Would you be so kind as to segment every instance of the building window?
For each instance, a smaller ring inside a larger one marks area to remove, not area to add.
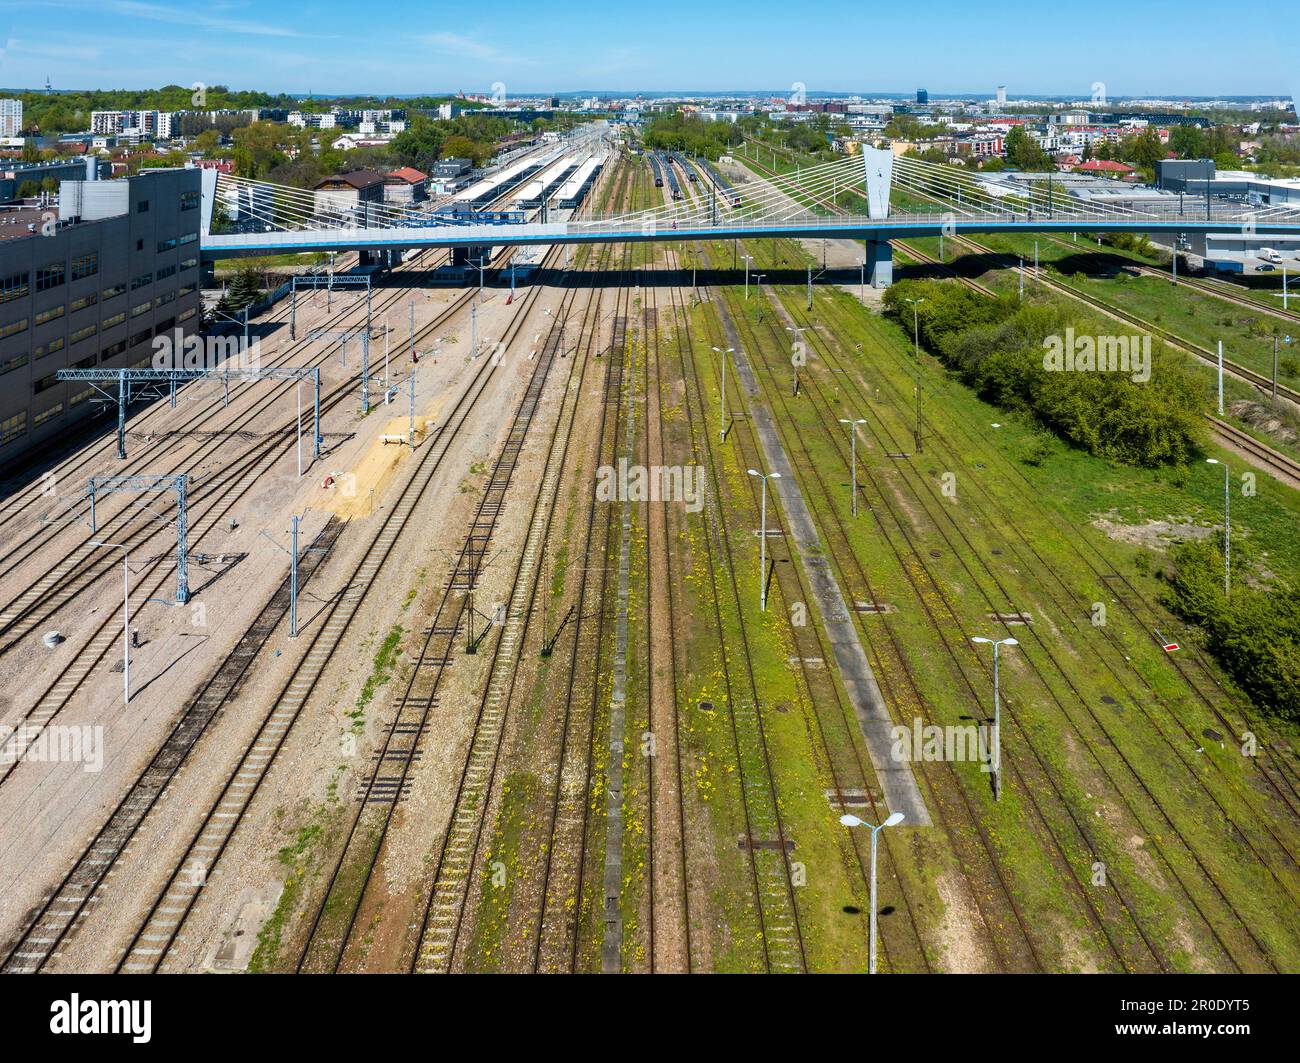
[[[187,234],[178,237],[178,245],[184,245],[195,242],[198,238],[198,232]]]
[[[125,312],[121,312],[104,319],[101,324],[101,329],[108,329],[124,322],[126,318]]]
[[[131,336],[129,341],[128,346],[133,347],[149,340],[152,335],[152,329],[145,329]]]
[[[71,262],[71,276],[73,281],[94,275],[98,272],[98,252],[93,252],[74,258]]]
[[[93,354],[74,363],[70,368],[77,369],[87,369],[94,368],[97,360],[96,355]]]
[[[33,421],[33,427],[37,427],[51,418],[60,415],[63,411],[63,403],[58,403],[36,415]]]
[[[176,238],[172,238],[158,242],[156,252],[161,253],[173,249],[177,246],[177,242]]]
[[[106,361],[122,353],[126,350],[126,340],[120,340],[102,349],[100,356],[101,362]]]
[[[201,191],[186,191],[181,194],[180,201],[180,207],[181,211],[196,209],[201,205]]]
[[[32,354],[33,359],[38,359],[46,355],[62,350],[65,344],[64,338],[60,336],[52,339],[46,344],[34,348]]]
[[[188,320],[195,316],[198,308],[191,307],[178,315],[177,322],[183,322]]]
[[[153,273],[147,273],[138,276],[132,280],[131,285],[132,291],[148,285],[153,282]]]
[[[155,299],[154,304],[155,307],[160,307],[172,301],[176,298],[176,292],[172,291],[164,293]]]
[[[179,288],[177,294],[182,297],[194,293],[197,288],[196,284],[190,283],[191,284],[184,285]]]
[[[62,263],[51,265],[36,271],[35,287],[38,292],[52,289],[64,284],[66,275],[65,267]]]
[[[25,352],[0,363],[0,376],[4,375],[28,364],[28,354]]]
[[[27,330],[29,322],[27,318],[23,318],[19,320],[8,324],[0,325],[0,338],[4,338]]]
[[[146,213],[149,209],[149,200],[140,200],[137,205],[137,213]]]
[[[157,271],[156,276],[159,281],[173,275],[177,272],[177,267],[174,265],[161,268]]]
[[[65,312],[65,306],[61,304],[57,306],[35,314],[35,324],[38,326],[63,316]]]
[[[131,308],[130,314],[133,318],[147,312],[151,309],[152,303],[147,301]]]
[[[101,293],[102,299],[107,300],[126,293],[126,285],[116,285],[105,289]]]
[[[26,297],[29,293],[29,284],[30,276],[28,272],[23,272],[0,279],[0,303]]]
[[[189,258],[184,260],[180,264],[180,268],[183,270],[187,270],[196,267],[198,264],[198,258]]]
[[[70,311],[74,313],[80,310],[97,304],[99,298],[98,293],[92,293],[75,300],[70,303]]]
[[[57,377],[57,374],[50,374],[36,381],[33,386],[33,394],[39,394],[54,387],[60,382]]]
[[[97,325],[92,324],[70,333],[69,342],[74,344],[92,336],[97,332]]]
[[[155,329],[157,333],[161,334],[171,329],[175,324],[175,318],[168,318],[155,323]]]
[[[89,387],[71,396],[68,401],[68,407],[71,408],[84,402],[90,398],[95,392],[94,387]]]
[[[0,421],[0,445],[6,444],[24,433],[26,429],[27,414],[25,410]]]

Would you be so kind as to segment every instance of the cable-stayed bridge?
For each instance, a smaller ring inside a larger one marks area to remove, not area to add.
[[[545,220],[513,213],[484,223],[432,212],[428,207],[345,203],[328,194],[217,174],[213,201],[222,215],[240,217],[242,233],[204,233],[202,249],[205,260],[242,255],[344,250],[389,251],[431,248],[471,249],[487,247],[638,241],[783,237],[844,238],[865,241],[874,284],[889,284],[889,239],[991,232],[1058,232],[1223,233],[1300,235],[1300,208],[1292,205],[1267,206],[1172,194],[1136,196],[1117,182],[1115,194],[1080,198],[1051,175],[1029,181],[892,155],[889,151],[866,148],[862,154],[746,183],[735,197],[721,194],[707,179],[685,199],[639,212]]]

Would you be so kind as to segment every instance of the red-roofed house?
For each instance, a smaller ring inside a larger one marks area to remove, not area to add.
[[[417,169],[408,166],[397,169],[384,175],[384,202],[404,205],[424,200],[427,194],[428,176]]]
[[[1124,163],[1112,160],[1092,159],[1074,167],[1074,172],[1079,172],[1114,178],[1124,178],[1136,173],[1135,168]]]

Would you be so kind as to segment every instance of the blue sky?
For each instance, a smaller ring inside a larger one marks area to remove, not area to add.
[[[0,0],[0,86],[39,87],[48,76],[55,88],[135,88],[198,82],[289,92],[487,92],[499,81],[512,93],[585,90],[788,89],[798,81],[817,91],[987,92],[1004,83],[1010,92],[1091,95],[1094,82],[1104,82],[1109,95],[1291,94],[1300,88],[1295,20],[1271,18],[1268,4],[1255,8],[1250,21],[1231,18],[1221,0],[1055,3],[988,0],[770,2],[647,0],[639,3],[499,0],[482,4],[394,1],[369,5],[333,0],[307,4],[248,3],[241,0]]]

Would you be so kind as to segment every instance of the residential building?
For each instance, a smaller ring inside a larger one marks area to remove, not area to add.
[[[371,215],[370,205],[384,202],[385,177],[376,171],[363,169],[330,176],[315,185],[315,208],[318,213],[331,215],[364,226]]]
[[[23,126],[23,109],[22,100],[7,98],[0,100],[0,138],[11,138],[16,137],[21,133]]]
[[[403,167],[384,175],[384,201],[391,204],[408,205],[422,201],[426,198],[428,189],[428,176],[417,169],[410,167]]]
[[[201,203],[201,174],[192,168],[152,171],[119,181],[64,181],[60,186],[58,211],[35,212],[31,224],[0,228],[0,469],[13,466],[56,437],[82,425],[97,408],[95,390],[87,384],[56,380],[58,369],[148,367],[153,357],[152,337],[181,331],[185,336],[199,329],[199,250]]]

